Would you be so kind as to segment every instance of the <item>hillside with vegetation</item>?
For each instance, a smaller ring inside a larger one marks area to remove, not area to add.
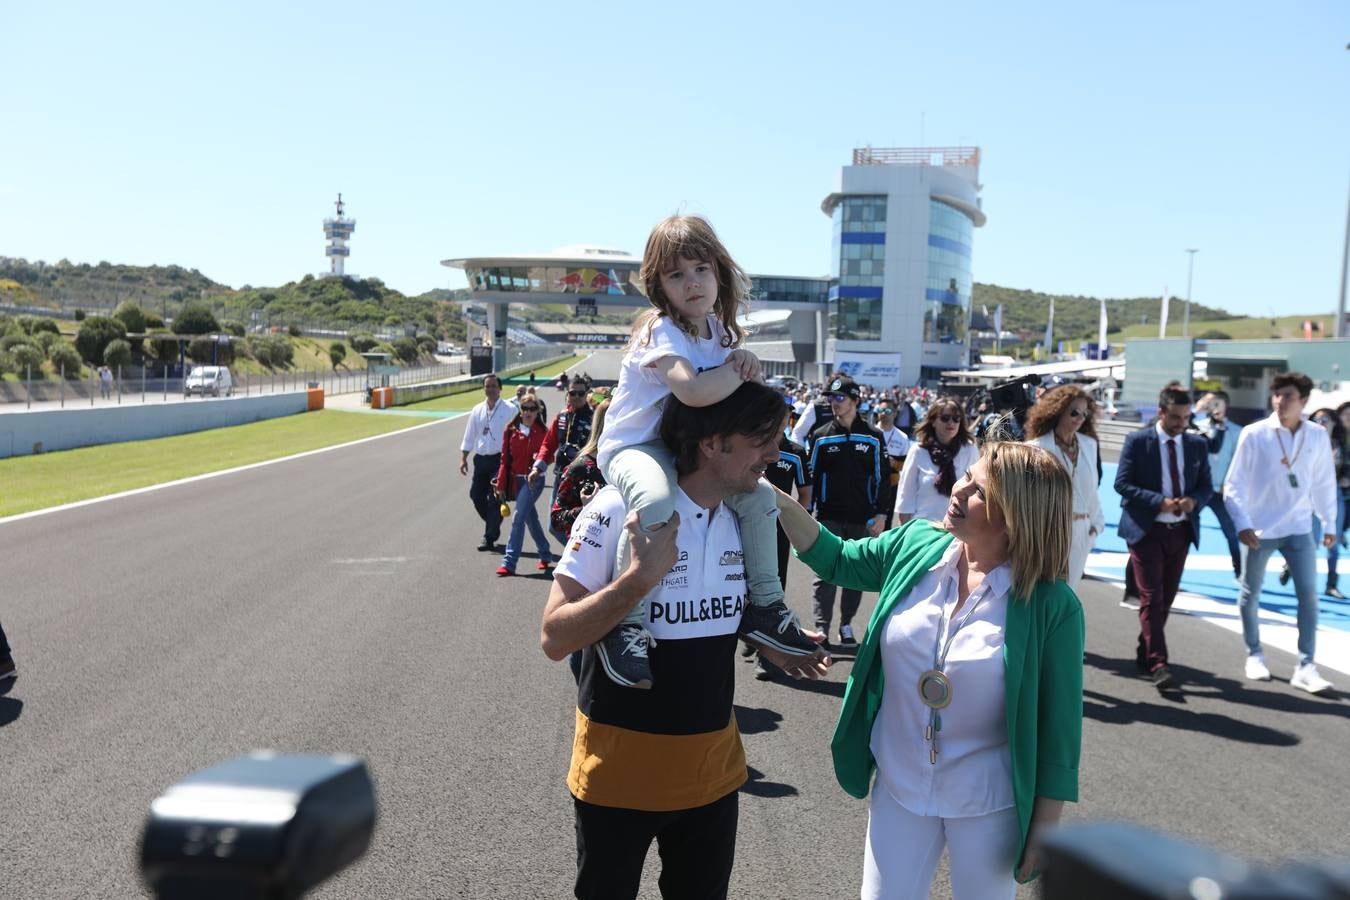
[[[1028,290],[976,283],[973,292],[972,311],[982,314],[986,307],[991,320],[997,305],[1004,304],[1002,325],[1005,331],[1025,333],[1038,341],[1046,325],[1051,299],[1054,299],[1054,331],[1057,339],[1097,339],[1101,301],[1094,297],[1049,294]],[[1115,335],[1128,326],[1151,326],[1156,336],[1161,297],[1110,299],[1106,301],[1109,334]],[[1190,312],[1193,335],[1209,328],[1206,324],[1197,331],[1196,323],[1212,323],[1238,318],[1224,310],[1193,303]],[[1183,301],[1173,298],[1168,318],[1180,325]]]

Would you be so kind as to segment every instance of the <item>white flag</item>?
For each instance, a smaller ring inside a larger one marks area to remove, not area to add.
[[[1003,313],[1003,304],[998,304],[995,311],[993,319],[994,328],[998,337],[1001,337]]]
[[[1165,286],[1162,298],[1159,331],[1159,338],[1166,338],[1166,329],[1168,318],[1170,295]]]
[[[1098,359],[1106,359],[1108,347],[1107,339],[1108,327],[1108,317],[1104,298],[1101,300],[1099,322],[1098,349]]]

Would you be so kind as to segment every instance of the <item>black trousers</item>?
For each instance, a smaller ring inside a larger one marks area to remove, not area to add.
[[[11,648],[8,643],[2,626],[0,626],[0,659],[4,659],[9,657],[11,653]]]
[[[839,590],[840,626],[850,625],[861,603],[861,591],[849,588],[840,589],[823,579],[817,578],[813,584],[813,615],[816,629],[828,633],[833,616],[836,591]],[[834,534],[846,540],[867,538],[867,522],[849,522],[821,517],[820,524]]]
[[[662,865],[658,883],[662,897],[668,900],[726,900],[733,863],[738,819],[738,792],[734,791],[706,806],[674,812],[651,812],[598,806],[574,799],[578,869],[574,895],[581,900],[630,900],[637,896],[646,855],[653,838],[657,843]]]
[[[500,536],[502,518],[500,512],[500,504],[495,498],[493,485],[501,463],[501,453],[489,455],[477,455],[473,457],[472,479],[470,487],[470,498],[478,515],[485,522],[484,539],[487,543],[497,543]]]

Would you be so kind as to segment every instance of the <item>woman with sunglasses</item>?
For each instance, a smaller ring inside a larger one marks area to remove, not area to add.
[[[527,527],[537,547],[539,559],[537,569],[547,572],[553,558],[546,534],[539,520],[535,506],[538,494],[543,488],[543,478],[537,479],[537,487],[529,477],[535,460],[543,444],[547,430],[541,420],[541,405],[537,399],[527,393],[521,400],[518,412],[507,425],[504,434],[501,461],[496,481],[497,498],[502,501],[515,500],[517,505],[504,555],[496,573],[499,577],[514,575]]]
[[[894,511],[894,519],[897,527],[916,517],[936,522],[942,521],[949,503],[953,487],[977,460],[979,455],[960,402],[950,397],[941,397],[934,401],[915,430],[914,443],[907,455],[901,472]]]
[[[1053,388],[1042,395],[1028,413],[1025,426],[1028,442],[1043,447],[1063,465],[1073,484],[1073,526],[1069,570],[1067,584],[1076,592],[1084,572],[1086,561],[1098,535],[1104,530],[1105,521],[1098,494],[1099,459],[1094,420],[1097,407],[1091,396],[1078,385],[1067,384]]]

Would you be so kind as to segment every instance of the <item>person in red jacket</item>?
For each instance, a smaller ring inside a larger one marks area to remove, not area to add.
[[[502,561],[496,572],[500,577],[514,575],[524,538],[524,532],[527,526],[538,550],[540,571],[547,571],[554,560],[549,543],[534,505],[543,486],[543,479],[537,479],[533,485],[529,476],[533,468],[533,463],[543,443],[547,429],[540,420],[541,407],[538,400],[527,395],[521,402],[518,413],[508,424],[504,433],[501,461],[496,481],[497,497],[503,501],[516,500],[516,511]]]

